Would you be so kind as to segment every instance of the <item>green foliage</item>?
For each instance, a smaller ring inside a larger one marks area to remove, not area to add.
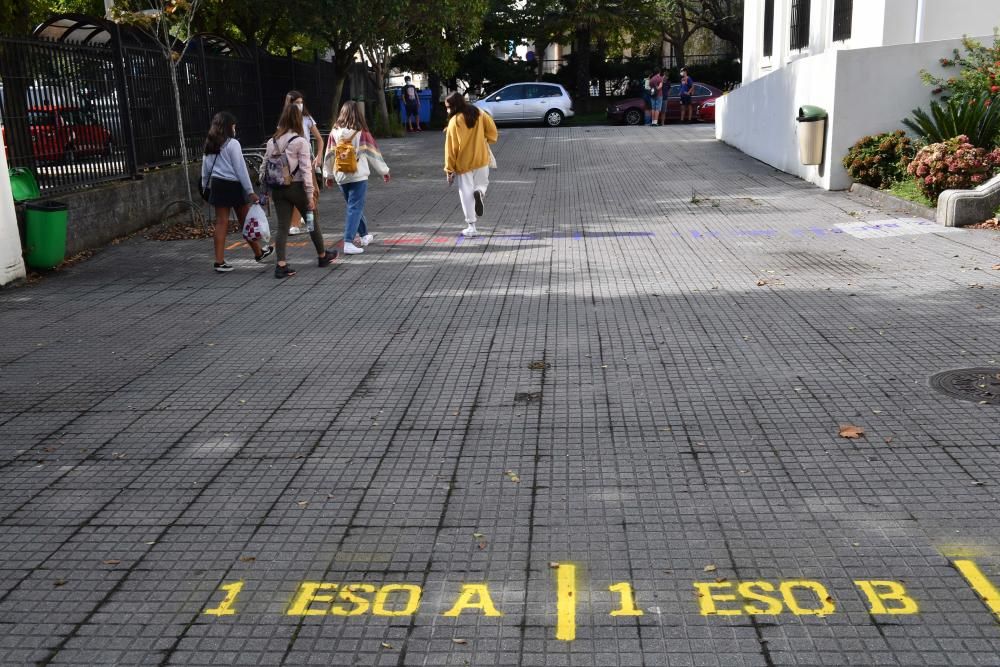
[[[931,202],[936,203],[941,193],[948,189],[969,189],[985,183],[1000,169],[1000,148],[990,152],[969,143],[967,136],[958,136],[939,143],[929,145],[920,150],[913,161],[907,166],[907,172],[914,177],[921,190]]]
[[[843,166],[854,181],[874,188],[885,189],[906,176],[906,168],[914,158],[915,150],[902,130],[893,132],[863,137],[854,144],[842,161]]]
[[[967,136],[970,143],[975,146],[990,149],[995,148],[1000,132],[1000,112],[988,93],[968,100],[956,96],[947,100],[943,105],[935,101],[931,102],[929,114],[921,108],[912,110],[913,117],[902,121],[904,125],[927,143],[938,143],[962,135]]]
[[[535,79],[535,72],[532,63],[508,60],[502,60],[494,56],[488,45],[481,44],[461,56],[456,73],[457,77],[467,82],[471,89],[476,90],[485,87],[484,93],[492,91],[507,84],[519,81],[530,81]]]
[[[935,87],[933,93],[944,98],[956,97],[968,100],[977,99],[984,95],[995,95],[1000,93],[1000,30],[994,28],[994,43],[990,46],[986,46],[973,39],[966,37],[962,40],[964,54],[957,49],[953,50],[953,58],[941,58],[940,65],[947,69],[958,69],[957,76],[937,77],[925,70],[921,70],[921,78],[927,85]]]
[[[387,122],[381,114],[377,113],[374,117],[372,127],[372,131],[375,136],[379,138],[398,138],[405,135],[405,129],[399,117],[398,113],[389,113]]]
[[[103,16],[105,12],[103,0],[0,0],[0,34],[16,37],[24,37],[29,35],[35,27],[54,14],[65,13],[79,13],[95,16]]]

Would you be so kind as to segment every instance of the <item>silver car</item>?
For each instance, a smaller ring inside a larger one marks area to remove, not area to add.
[[[566,89],[556,83],[529,82],[508,85],[474,103],[477,107],[491,115],[496,123],[541,122],[550,127],[559,127],[565,118],[574,116],[573,103]]]

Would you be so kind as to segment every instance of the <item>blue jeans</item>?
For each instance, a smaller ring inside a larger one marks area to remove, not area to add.
[[[367,226],[364,219],[364,208],[368,183],[365,179],[364,181],[360,181],[341,184],[340,188],[347,202],[344,238],[345,242],[352,243],[356,235],[360,233],[363,235],[367,233]]]

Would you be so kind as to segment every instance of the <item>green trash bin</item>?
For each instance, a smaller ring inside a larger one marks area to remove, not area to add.
[[[64,260],[66,250],[68,207],[64,202],[51,201],[33,202],[27,203],[25,211],[26,241],[26,262],[30,267],[38,269],[52,269]]]
[[[804,165],[819,165],[823,163],[824,146],[828,113],[820,107],[809,105],[804,105],[799,108],[799,113],[797,118],[800,162]]]

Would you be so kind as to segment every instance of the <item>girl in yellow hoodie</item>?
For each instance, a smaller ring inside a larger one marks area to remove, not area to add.
[[[446,97],[445,103],[449,121],[446,131],[445,156],[445,170],[449,184],[458,181],[460,199],[467,226],[462,235],[469,237],[477,233],[476,227],[477,217],[484,215],[484,199],[488,184],[488,174],[490,162],[489,144],[495,144],[498,138],[497,128],[492,118],[474,106],[468,105],[462,94],[455,92]]]

